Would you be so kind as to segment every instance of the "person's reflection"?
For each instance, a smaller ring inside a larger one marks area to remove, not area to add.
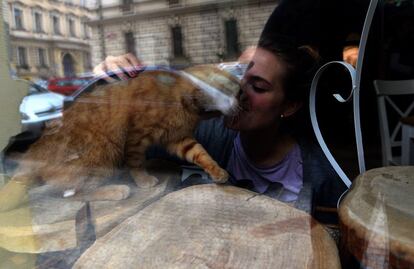
[[[345,45],[343,49],[343,61],[344,61],[350,64],[354,67],[356,67],[357,62],[358,58],[359,48],[359,42],[360,38],[359,34],[355,33],[350,33],[347,37],[345,43]]]

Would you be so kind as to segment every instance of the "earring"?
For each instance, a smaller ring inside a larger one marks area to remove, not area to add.
[[[284,118],[284,115],[282,114],[281,113],[280,118]]]

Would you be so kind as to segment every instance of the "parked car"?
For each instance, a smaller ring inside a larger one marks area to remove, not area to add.
[[[21,116],[21,123],[23,127],[23,130],[29,130],[34,132],[38,132],[42,129],[44,122],[53,119],[61,117],[62,115],[63,104],[66,96],[60,94],[54,93],[49,91],[40,85],[46,86],[44,82],[38,83],[36,84],[32,83],[29,89],[29,94],[24,97],[20,105],[19,109]]]
[[[69,96],[83,85],[87,83],[92,80],[93,77],[71,77],[57,78],[53,78],[49,79],[48,84],[48,90],[54,92],[68,96]]]

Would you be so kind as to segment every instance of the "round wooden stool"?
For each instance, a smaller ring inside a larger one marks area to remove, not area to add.
[[[384,167],[368,171],[355,179],[349,192],[340,205],[339,212],[342,241],[341,245],[355,257],[361,264],[367,268],[414,268],[414,167],[402,166],[398,167]]]
[[[324,228],[312,219],[310,215],[278,201],[237,187],[208,184],[194,186],[170,193],[126,220],[106,235],[95,242],[77,261],[73,268],[299,268],[340,268],[336,245]]]

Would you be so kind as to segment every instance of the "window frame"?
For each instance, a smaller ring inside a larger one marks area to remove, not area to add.
[[[135,55],[136,55],[136,44],[135,35],[133,31],[127,31],[129,32],[124,32],[124,36],[125,48],[126,53],[131,53]]]
[[[23,46],[17,46],[17,67],[20,68],[25,69],[29,69],[28,58],[28,54],[27,56],[28,50],[29,49]]]
[[[120,0],[120,7],[123,13],[126,13],[133,12],[133,10],[134,0]]]
[[[33,29],[35,33],[44,33],[43,20],[43,13],[41,11],[37,10],[33,10],[33,12],[32,12],[34,24],[33,23],[34,28]],[[38,15],[40,18],[38,23],[37,17],[38,19]],[[39,26],[38,24],[39,22]]]
[[[25,30],[24,23],[24,10],[19,6],[13,6],[13,20],[14,28],[17,30]],[[16,11],[19,11],[20,15],[19,20],[17,20],[17,16]]]
[[[53,35],[62,35],[61,28],[61,24],[60,19],[58,15],[59,14],[53,13],[50,15],[52,26],[52,31],[51,31]],[[56,18],[56,23],[55,21]]]
[[[182,32],[182,26],[177,24],[178,25],[175,25],[171,26],[171,41],[173,58],[180,58],[185,57],[185,53],[183,43],[184,45],[184,40]]]
[[[180,0],[167,0],[169,7],[176,7],[181,5]]]
[[[67,19],[67,26],[68,36],[71,37],[77,37],[76,28],[76,22],[74,18],[70,16],[68,16]]]
[[[239,35],[238,26],[238,22],[236,18],[230,18],[225,20],[224,21],[224,31],[225,53],[225,58],[228,59],[233,59],[237,58],[240,53]],[[235,37],[234,39],[230,39],[230,37]]]
[[[38,67],[45,68],[49,67],[48,66],[47,51],[47,49],[39,47],[37,49],[38,63]],[[41,57],[41,51],[43,51],[43,57]]]

